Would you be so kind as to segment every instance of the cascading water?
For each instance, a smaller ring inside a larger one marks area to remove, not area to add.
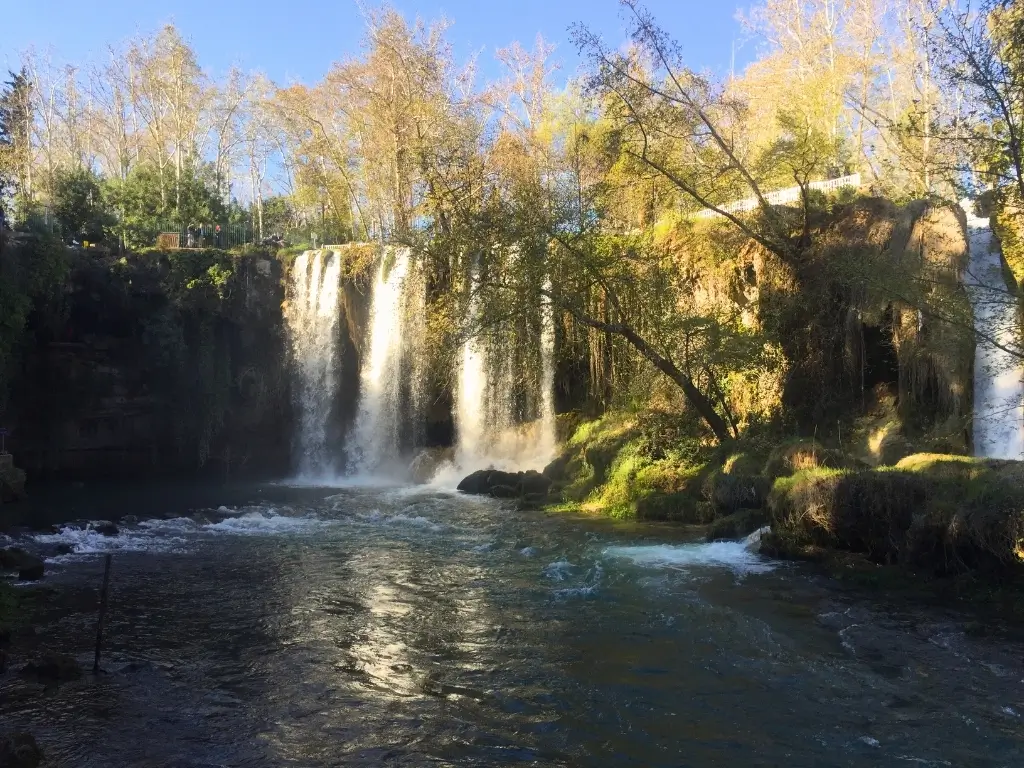
[[[335,468],[327,446],[327,430],[338,379],[336,344],[339,312],[338,307],[340,283],[341,255],[334,252],[306,251],[297,258],[292,270],[291,299],[286,317],[291,349],[297,372],[296,397],[299,413],[297,441],[299,474],[311,478],[332,474]]]
[[[973,306],[975,325],[979,337],[977,341],[974,380],[974,409],[973,418],[975,454],[982,457],[1012,459],[1024,459],[1024,375],[1018,357],[1005,350],[1020,350],[1020,329],[1017,320],[1016,302],[1007,290],[1003,276],[1001,254],[991,246],[993,238],[988,219],[976,217],[966,201],[963,206],[968,216],[970,261],[965,282]],[[988,339],[994,340],[999,346],[992,344]]]
[[[522,373],[523,362],[517,359],[515,349],[502,330],[491,329],[487,335],[475,335],[464,342],[459,373],[455,419],[458,435],[456,463],[462,473],[492,466],[507,470],[541,469],[554,457],[556,449],[554,395],[554,324],[549,302],[545,299],[542,303],[539,342],[540,374],[532,393],[534,421],[524,424],[516,406],[517,375]],[[476,320],[479,311],[476,280],[474,276],[469,311],[471,324]]]
[[[403,403],[403,350],[407,348],[403,333],[408,305],[405,299],[407,277],[410,271],[409,249],[388,249],[384,252],[373,287],[368,344],[361,371],[359,409],[348,442],[349,468],[357,474],[370,474],[380,470],[400,455],[402,447],[402,432],[407,411]]]
[[[551,286],[550,279],[546,279],[544,285],[544,296],[542,300],[541,329],[541,399],[539,454],[546,459],[545,464],[554,458],[557,448],[554,393],[555,369],[554,353],[555,343],[554,310],[550,300]]]
[[[472,336],[463,343],[456,397],[456,411],[454,415],[458,436],[456,459],[460,467],[477,465],[485,454],[487,445],[487,377],[484,352],[479,338]],[[475,276],[472,282],[469,312],[471,318],[475,318],[478,311],[476,291],[477,287]]]

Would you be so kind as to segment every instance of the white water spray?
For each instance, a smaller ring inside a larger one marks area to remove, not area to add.
[[[327,446],[327,429],[338,380],[336,344],[338,326],[341,255],[333,252],[306,251],[297,258],[292,269],[291,299],[286,317],[292,354],[297,368],[296,397],[299,413],[297,441],[299,474],[306,477],[315,477],[333,473],[335,468]]]
[[[400,452],[403,411],[402,404],[402,369],[404,303],[403,298],[410,262],[408,249],[387,249],[382,257],[373,288],[368,347],[361,371],[359,409],[348,443],[349,465],[358,475],[377,472],[387,463],[397,458]]]
[[[516,378],[523,378],[522,361],[518,360],[513,345],[504,340],[504,331],[492,329],[489,335],[471,337],[463,343],[456,397],[455,419],[458,435],[456,463],[462,474],[489,467],[512,471],[542,468],[553,459],[556,451],[554,391],[554,318],[548,300],[544,299],[540,307],[541,315],[539,346],[540,373],[533,394],[534,420],[523,423],[516,411]],[[474,276],[469,311],[471,324],[475,322],[480,311],[476,294],[477,284]]]
[[[967,214],[970,256],[966,286],[973,306],[975,326],[980,337],[977,341],[974,378],[974,404],[973,421],[975,454],[981,457],[1024,460],[1024,377],[1019,358],[1004,349],[1020,350],[1021,331],[1017,318],[1016,299],[1008,292],[1003,276],[1001,254],[993,247],[993,237],[988,220],[974,216],[971,205],[966,201],[962,204]],[[985,339],[994,339],[998,346]]]

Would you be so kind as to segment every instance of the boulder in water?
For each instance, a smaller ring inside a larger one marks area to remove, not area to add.
[[[19,581],[37,581],[43,578],[45,569],[44,561],[38,558],[34,558],[31,562],[19,569],[18,575]]]
[[[28,663],[23,669],[21,674],[25,677],[31,678],[44,683],[53,684],[75,680],[81,677],[82,671],[80,666],[73,656],[58,653],[44,655]]]
[[[543,474],[533,470],[529,470],[521,475],[521,486],[523,495],[531,496],[534,495],[542,495],[546,496],[552,483],[551,479]]]
[[[13,733],[0,738],[0,768],[35,768],[41,764],[43,755],[33,736],[27,733]]]
[[[44,564],[43,560],[16,546],[0,550],[0,569],[18,571],[20,580],[37,580],[43,577]]]
[[[474,495],[483,495],[487,494],[489,488],[488,479],[492,470],[485,469],[475,471],[466,477],[458,484],[457,489],[462,492]]]
[[[105,536],[116,536],[120,533],[117,525],[110,521],[97,521],[92,524],[92,529],[98,533]]]
[[[492,469],[475,471],[461,481],[457,489],[467,494],[480,495],[487,495],[497,498],[515,498],[530,497],[534,499],[541,497],[546,498],[551,481],[540,473],[535,471],[513,473]]]

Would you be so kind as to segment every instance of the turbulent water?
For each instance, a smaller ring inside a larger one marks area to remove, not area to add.
[[[35,610],[36,636],[14,640],[11,667],[20,667],[29,649],[69,652],[89,666],[102,551],[115,553],[104,672],[46,691],[12,671],[0,677],[0,723],[33,731],[48,755],[48,765],[69,767],[170,766],[526,765],[545,766],[1012,766],[1024,761],[1024,648],[1007,640],[977,637],[957,615],[883,607],[817,583],[799,567],[766,561],[742,543],[689,544],[671,529],[518,513],[489,500],[409,489],[267,487],[245,491],[250,501],[188,512],[162,520],[130,526],[115,538],[73,527],[20,542],[52,553],[59,543],[74,546],[74,554],[51,557],[47,581],[53,596]]]
[[[325,251],[308,251],[297,257],[291,273],[290,297],[287,318],[293,360],[297,376],[296,395],[299,415],[296,435],[297,461],[300,474],[307,476],[320,476],[333,473],[335,458],[328,452],[326,429],[331,417],[332,405],[339,377],[336,344],[339,314],[341,254]]]
[[[970,259],[966,281],[973,307],[976,327],[979,335],[976,351],[974,382],[974,445],[976,455],[993,458],[1024,459],[1024,374],[1019,363],[1019,356],[1010,352],[1020,350],[1021,335],[1015,298],[1008,292],[1003,275],[1001,254],[993,245],[993,238],[988,219],[976,218],[968,208]]]

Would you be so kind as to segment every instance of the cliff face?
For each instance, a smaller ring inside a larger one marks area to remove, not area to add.
[[[32,479],[140,478],[149,476],[206,473],[228,476],[285,472],[288,468],[291,415],[279,263],[264,254],[238,257],[215,251],[154,252],[116,260],[83,253],[76,255],[57,307],[34,310],[29,322],[5,420],[12,434],[7,445]]]

